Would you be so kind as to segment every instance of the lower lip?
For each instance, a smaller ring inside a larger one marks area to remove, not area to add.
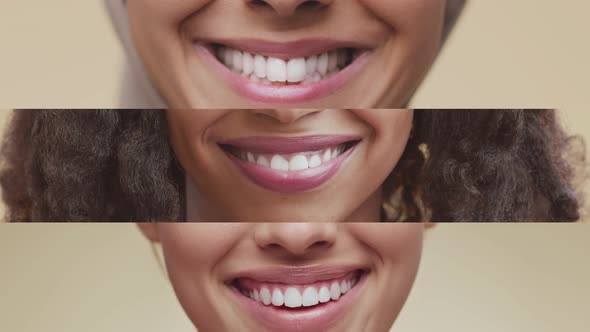
[[[249,314],[257,320],[270,331],[297,332],[307,331],[305,332],[325,331],[336,325],[346,314],[357,300],[361,288],[364,284],[367,274],[363,273],[357,284],[348,292],[337,301],[333,301],[313,307],[293,310],[282,307],[266,306],[260,303],[254,301],[240,293],[238,290],[232,287],[232,291],[240,304]]]
[[[318,187],[333,178],[338,172],[343,165],[350,157],[358,145],[357,144],[336,158],[317,167],[299,171],[280,171],[257,165],[243,160],[226,151],[225,152],[229,157],[238,167],[245,176],[255,183],[262,187],[276,192],[289,193],[294,193],[307,191]]]
[[[224,78],[235,92],[242,96],[258,102],[278,104],[290,104],[306,102],[325,97],[334,93],[355,76],[367,62],[370,51],[365,52],[358,57],[348,66],[339,72],[328,78],[321,81],[295,85],[275,86],[255,82],[235,73],[219,62],[210,48],[202,44],[195,43],[195,48],[205,61],[207,65],[214,69],[220,76]]]

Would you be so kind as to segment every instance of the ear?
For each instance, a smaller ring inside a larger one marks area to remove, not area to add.
[[[160,239],[159,240],[159,235],[157,223],[147,222],[143,222],[145,223],[138,223],[136,224],[142,233],[150,242],[155,243],[159,243]]]

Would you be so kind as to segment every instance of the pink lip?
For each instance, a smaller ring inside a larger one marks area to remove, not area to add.
[[[262,282],[293,284],[308,284],[316,282],[340,278],[345,276],[350,273],[359,270],[366,270],[365,267],[357,265],[337,265],[333,266],[319,265],[313,266],[275,266],[268,268],[240,271],[231,275],[228,280],[243,278],[253,279]]]
[[[320,135],[316,136],[292,137],[250,137],[228,140],[218,143],[222,145],[229,145],[252,152],[259,153],[289,154],[310,151],[317,151],[334,146],[340,145],[349,142],[361,140],[359,136],[347,135]]]
[[[307,57],[333,50],[345,48],[364,49],[371,49],[370,45],[357,42],[339,41],[328,39],[323,39],[309,39],[290,42],[284,42],[278,43],[269,41],[254,39],[227,39],[207,41],[207,43],[211,42],[252,53],[284,59],[288,59],[300,57]]]
[[[248,162],[238,158],[226,151],[226,154],[238,167],[245,176],[255,183],[262,187],[276,192],[291,193],[304,192],[320,186],[334,177],[344,163],[351,155],[358,145],[357,144],[338,157],[317,167],[299,171],[283,171],[275,170]]]
[[[331,301],[327,303],[313,307],[293,310],[287,309],[281,307],[267,306],[252,300],[241,294],[237,289],[232,287],[231,290],[241,307],[270,331],[300,332],[305,331],[326,331],[338,323],[351,309],[360,293],[360,290],[365,283],[367,274],[363,273],[358,283],[348,292],[337,301]]]
[[[208,66],[222,77],[233,90],[238,94],[244,97],[258,102],[270,104],[292,104],[306,102],[325,97],[334,93],[353,78],[367,62],[370,52],[364,52],[347,67],[330,77],[316,82],[301,84],[278,86],[265,84],[252,81],[232,71],[217,60],[211,48],[201,43],[195,43],[194,45],[197,51]],[[304,54],[310,53],[307,50],[297,52]],[[286,48],[292,47],[287,44]],[[290,53],[289,57],[294,57]],[[282,54],[278,51],[277,55]]]

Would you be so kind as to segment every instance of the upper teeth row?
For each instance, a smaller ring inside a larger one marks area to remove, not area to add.
[[[318,167],[325,163],[334,159],[341,155],[345,149],[345,145],[340,145],[342,146],[327,149],[317,153],[313,153],[308,155],[304,154],[296,154],[289,156],[276,154],[271,156],[262,154],[257,155],[251,152],[241,151],[239,155],[241,159],[260,166],[282,171],[298,171]]]
[[[217,57],[221,61],[229,68],[243,76],[259,82],[269,83],[276,82],[314,82],[328,77],[332,74],[345,67],[349,59],[346,48],[324,53],[306,58],[301,57],[288,60],[252,54],[223,46],[217,49]]]
[[[359,278],[353,278],[355,279],[339,282],[335,281],[329,285],[324,285],[318,289],[313,286],[308,286],[301,292],[295,287],[288,287],[284,292],[277,288],[271,291],[268,287],[263,287],[259,290],[255,289],[250,291],[242,290],[242,294],[257,302],[267,305],[271,305],[279,307],[284,306],[291,308],[305,307],[309,307],[328,302],[331,300],[335,301],[345,294],[357,284]]]

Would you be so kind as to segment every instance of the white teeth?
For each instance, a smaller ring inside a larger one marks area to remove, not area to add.
[[[261,166],[263,166],[269,168],[270,168],[270,163],[263,155],[259,156],[256,163]]]
[[[254,71],[254,60],[253,56],[249,53],[244,53],[242,58],[243,62],[243,74],[247,76],[250,76]]]
[[[309,163],[309,168],[314,168],[320,166],[322,163],[322,159],[318,156],[320,155],[315,154],[310,158]]]
[[[319,296],[317,291],[315,287],[310,286],[305,289],[302,296],[302,305],[305,307],[314,306],[318,304],[319,302]]]
[[[331,294],[329,289],[325,286],[324,286],[322,287],[321,288],[318,297],[319,302],[321,303],[325,303],[329,302],[331,298]]]
[[[263,304],[268,305],[270,305],[272,301],[271,294],[268,288],[264,287],[263,287],[260,292],[260,298]]]
[[[233,50],[232,54],[233,64],[233,69],[237,72],[242,72],[243,67],[242,52],[241,52],[237,50]]]
[[[325,162],[330,161],[332,158],[332,154],[331,149],[327,149],[324,153],[323,158],[322,156],[322,161]]]
[[[317,66],[317,71],[322,75],[326,75],[328,71],[328,60],[329,62],[328,54],[326,53],[324,53],[319,56]]]
[[[342,294],[346,294],[347,293],[349,289],[349,285],[348,282],[344,281],[342,281],[340,285],[340,287]]]
[[[241,159],[248,162],[276,170],[283,171],[300,171],[312,168],[316,168],[327,162],[332,160],[343,154],[345,150],[345,146],[340,146],[338,147],[328,148],[321,152],[306,152],[290,155],[282,155],[278,154],[274,155],[253,153],[254,152],[238,151],[234,154]]]
[[[333,300],[337,300],[339,299],[341,294],[341,290],[339,285],[338,282],[333,282],[330,288],[330,293],[332,301]]]
[[[306,74],[311,76],[312,75],[317,71],[318,59],[319,58],[315,55],[310,57],[306,60]]]
[[[342,281],[335,281],[328,285],[322,285],[319,289],[313,286],[308,286],[301,290],[297,287],[288,287],[284,292],[278,288],[273,289],[266,286],[260,288],[260,290],[240,290],[241,293],[256,302],[261,303],[267,306],[272,305],[278,307],[285,306],[289,308],[312,307],[322,303],[326,303],[330,301],[336,301],[350,291],[358,282],[358,278]]]
[[[296,59],[292,59],[288,61],[287,66],[287,82],[300,82],[304,80],[306,75],[306,62],[304,58],[298,58]]]
[[[254,71],[257,77],[261,79],[266,77],[266,61],[264,57],[260,55],[255,55],[254,60]]]
[[[270,163],[270,168],[276,170],[284,171],[288,171],[289,169],[289,161],[288,161],[283,157],[279,155],[274,155]]]
[[[294,308],[301,307],[302,305],[302,297],[300,293],[296,288],[290,287],[285,291],[284,298],[284,305],[290,308]]]
[[[283,82],[287,80],[287,64],[284,60],[276,58],[269,57],[267,61],[267,65],[266,69],[267,77],[271,82]]]
[[[295,171],[307,169],[309,168],[309,163],[306,157],[302,155],[296,155],[296,156],[292,158],[289,162],[289,171]]]
[[[284,303],[284,299],[283,295],[279,289],[275,289],[273,292],[272,296],[272,300],[271,303],[275,306],[282,306]]]
[[[310,56],[306,58],[301,57],[286,60],[273,57],[267,57],[226,47],[220,47],[214,51],[219,60],[232,70],[245,77],[256,82],[267,84],[273,84],[274,82],[285,83],[310,83],[325,79],[333,75],[346,66],[349,60],[348,51],[343,49],[335,50],[317,55]]]

